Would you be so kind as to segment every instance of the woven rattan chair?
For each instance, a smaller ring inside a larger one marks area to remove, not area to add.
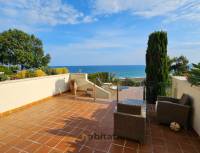
[[[114,135],[117,136],[130,139],[137,140],[143,143],[145,142],[145,138],[146,120],[146,111],[144,111],[142,110],[142,106],[137,106],[124,104],[118,103],[117,105],[117,109],[114,113]]]
[[[182,99],[177,99],[169,97],[159,97],[157,98],[156,107],[156,113],[158,122],[161,123],[168,124],[168,125],[172,122],[176,122],[180,124],[180,125],[186,129],[188,128],[189,124],[190,115],[191,109],[191,99],[189,95],[185,94],[180,98]]]

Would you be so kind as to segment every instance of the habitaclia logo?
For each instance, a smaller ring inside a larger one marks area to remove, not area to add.
[[[82,141],[95,140],[111,140],[117,138],[117,137],[113,135],[101,134],[103,133],[99,134],[95,133],[87,135],[88,134],[82,133],[81,135],[81,139]]]

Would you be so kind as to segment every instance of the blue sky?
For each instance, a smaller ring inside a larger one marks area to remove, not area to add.
[[[124,65],[145,64],[145,54],[147,46],[148,36],[151,32],[158,30],[164,30],[168,32],[168,53],[171,57],[176,56],[184,55],[189,58],[190,63],[195,63],[200,62],[200,0],[114,0],[30,0],[0,0],[0,31],[6,30],[10,28],[17,28],[25,31],[29,33],[34,34],[43,41],[44,48],[46,53],[50,53],[52,58],[50,65]]]

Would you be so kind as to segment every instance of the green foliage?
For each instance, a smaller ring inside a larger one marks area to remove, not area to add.
[[[21,79],[28,78],[37,77],[46,76],[46,73],[43,71],[39,69],[35,69],[37,70],[23,70],[18,72],[13,78],[14,79]]]
[[[0,72],[3,72],[7,75],[11,75],[17,71],[18,69],[18,67],[16,66],[9,66],[11,67],[0,65]]]
[[[4,81],[8,79],[8,76],[5,74],[0,74],[0,81]]]
[[[92,82],[98,85],[98,86],[102,86],[102,83],[111,83],[115,81],[115,75],[111,73],[107,72],[98,72],[96,73],[88,74],[88,79]]]
[[[158,95],[162,96],[166,95],[166,87],[168,84],[169,70],[168,66],[167,47],[168,42],[167,37],[167,33],[162,31],[158,31],[151,34],[150,34],[148,42],[148,46],[146,56],[146,98],[149,103],[154,103],[156,100]]]
[[[0,72],[5,72],[3,73],[9,75],[13,73],[12,70],[8,67],[4,66],[0,66]]]
[[[53,73],[53,69],[46,66],[42,67],[41,66],[41,70],[42,70],[48,75],[56,75]]]
[[[27,72],[29,71],[25,70],[21,70],[23,71],[19,71],[15,76],[16,79],[23,79],[27,77]]]
[[[21,69],[28,68],[38,68],[42,66],[46,66],[49,62],[50,60],[50,56],[49,54],[45,55],[44,54],[42,41],[34,36],[35,35],[30,35],[22,31],[15,29],[11,30],[10,28],[10,30],[0,33],[0,62],[1,64],[10,65],[21,65]]]
[[[189,71],[188,77],[188,81],[192,84],[190,85],[194,85],[199,86],[200,84],[200,63],[196,64],[193,64],[193,68]]]
[[[38,69],[34,71],[34,76],[37,77],[46,76],[46,73],[43,71],[39,69]]]
[[[42,69],[47,75],[51,75],[64,74],[69,73],[69,71],[66,67],[60,68],[55,68],[43,67]]]
[[[189,70],[189,68],[188,63],[189,63],[188,59],[184,56],[179,56],[181,57],[175,57],[171,59],[169,59],[169,71],[173,74],[171,75],[178,76],[183,76],[187,75],[187,74]]]
[[[170,97],[174,96],[172,94],[172,76],[169,76],[169,80],[167,84],[165,85],[166,89],[166,96]]]
[[[30,78],[35,77],[34,72],[34,70],[21,70],[23,71],[18,71],[18,72],[13,74],[9,76],[11,80],[22,79],[26,78]]]
[[[29,78],[36,77],[35,72],[35,70],[27,70],[26,72],[26,76],[24,77]]]
[[[17,66],[10,66],[9,69],[13,72],[11,73],[16,73],[19,69],[19,67]]]
[[[125,78],[127,79],[120,80],[120,85],[123,86],[140,86],[141,82],[132,80],[133,79]]]
[[[63,74],[68,73],[68,69],[66,68],[55,68],[51,69],[53,68],[44,67],[41,69],[36,69],[24,70],[18,71],[16,74],[16,71],[18,68],[14,66],[10,67],[2,66],[0,66],[0,72],[4,72],[4,74],[0,74],[0,81],[3,81],[8,79],[12,80],[19,79],[30,78],[35,77],[39,77],[49,75]]]
[[[52,70],[55,71],[55,74],[64,74],[68,73],[68,69],[64,67],[65,68],[56,68]]]

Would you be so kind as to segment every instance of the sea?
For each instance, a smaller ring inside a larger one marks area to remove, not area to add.
[[[107,72],[115,74],[116,77],[121,78],[144,78],[145,76],[145,65],[104,65],[100,66],[50,66],[53,67],[67,67],[71,73],[89,73],[103,72]]]

